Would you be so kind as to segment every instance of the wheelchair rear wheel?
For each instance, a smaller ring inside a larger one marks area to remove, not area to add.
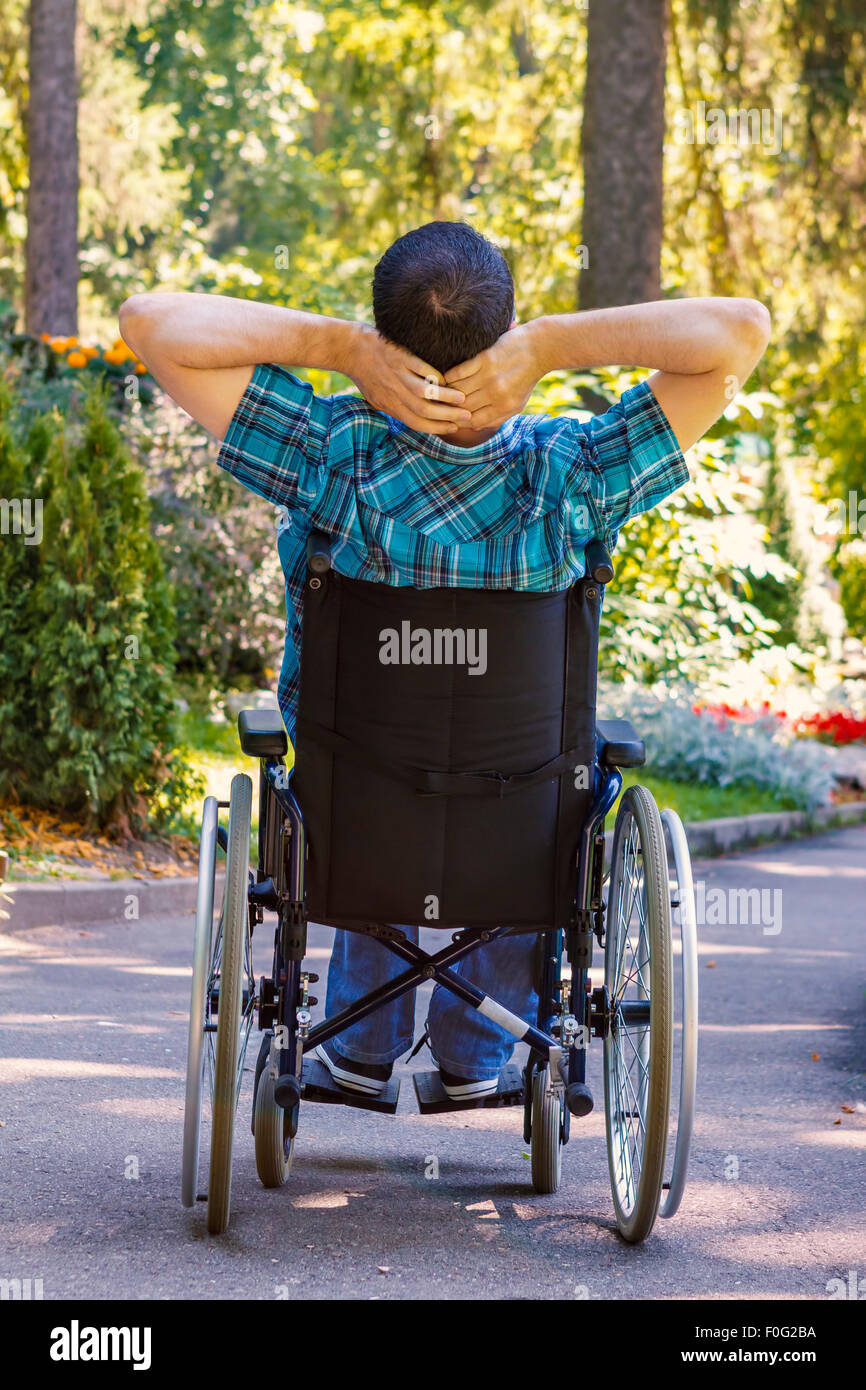
[[[550,1086],[550,1066],[534,1071],[532,1078],[531,1151],[531,1167],[533,1187],[539,1194],[552,1194],[559,1189],[561,1175],[562,1133],[562,1095]]]
[[[605,984],[608,995],[608,1023],[604,1049],[604,1067],[607,1144],[611,1186],[619,1231],[628,1242],[637,1243],[648,1235],[656,1219],[662,1187],[669,1116],[672,1046],[672,1016],[671,909],[663,825],[654,799],[646,789],[635,785],[623,795],[615,826],[609,887],[605,947]]]
[[[211,1235],[224,1232],[229,1222],[234,1120],[255,1002],[252,975],[248,901],[252,782],[245,774],[237,774],[232,781],[230,798],[225,891],[219,936],[212,965],[209,995],[217,1004],[216,1046],[213,1062],[212,1118],[207,1227]]]

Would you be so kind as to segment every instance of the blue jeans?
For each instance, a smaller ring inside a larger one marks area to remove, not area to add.
[[[431,1050],[437,1063],[456,1076],[474,1079],[496,1078],[511,1056],[516,1041],[513,1036],[439,985],[434,988],[427,1020]],[[535,933],[503,938],[476,949],[453,969],[528,1023],[535,1023],[538,1000],[533,977]],[[328,975],[326,1010],[328,1018],[406,970],[407,964],[376,941],[351,931],[337,930]],[[413,989],[338,1035],[327,1046],[346,1058],[371,1064],[391,1063],[412,1047],[414,1031],[415,993]],[[407,939],[417,944],[418,928],[403,926]]]

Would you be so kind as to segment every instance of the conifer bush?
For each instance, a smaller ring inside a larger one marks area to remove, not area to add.
[[[13,428],[9,391],[0,382],[0,499],[4,499],[4,533],[0,539],[0,795],[39,807],[59,809],[120,833],[138,832],[173,811],[190,789],[190,775],[175,748],[172,593],[149,524],[149,504],[142,475],[109,415],[104,388],[94,387],[64,419],[56,409],[37,416],[21,434]],[[31,534],[15,533],[16,500],[31,523]]]

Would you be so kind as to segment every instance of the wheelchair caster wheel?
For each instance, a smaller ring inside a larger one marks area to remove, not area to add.
[[[562,1129],[562,1105],[558,1095],[549,1085],[549,1067],[534,1072],[532,1079],[531,1165],[533,1187],[539,1194],[550,1194],[557,1191],[561,1177]]]
[[[294,1139],[292,1132],[292,1111],[281,1107],[275,1096],[275,1083],[268,1066],[264,1066],[256,1092],[254,1119],[255,1152],[257,1173],[265,1188],[277,1188],[283,1185],[289,1177],[293,1157]]]

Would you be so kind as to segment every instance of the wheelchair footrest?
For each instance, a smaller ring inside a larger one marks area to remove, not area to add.
[[[516,1066],[508,1065],[503,1069],[496,1092],[477,1099],[457,1100],[450,1098],[442,1084],[438,1070],[415,1073],[413,1079],[420,1113],[438,1113],[479,1108],[496,1108],[505,1106],[522,1105],[524,1100],[523,1078]]]
[[[301,1100],[332,1104],[340,1104],[393,1115],[397,1109],[400,1085],[400,1080],[392,1077],[380,1096],[370,1096],[352,1092],[339,1086],[333,1078],[325,1065],[316,1058],[308,1056],[303,1060]]]

